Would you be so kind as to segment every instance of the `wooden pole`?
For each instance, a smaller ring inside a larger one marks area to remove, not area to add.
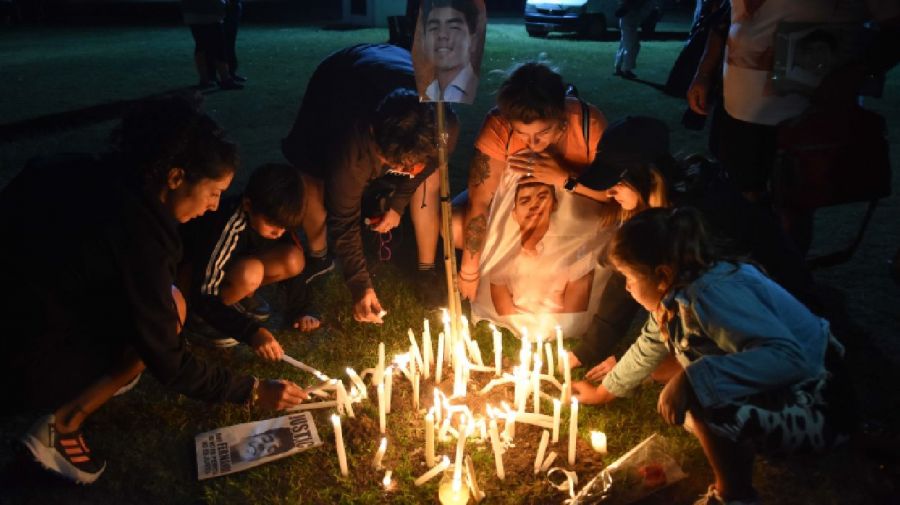
[[[455,248],[453,243],[452,224],[452,208],[450,194],[448,159],[448,145],[449,137],[446,126],[445,106],[443,101],[435,101],[438,145],[438,167],[440,174],[440,208],[443,239],[443,250],[448,296],[448,309],[454,341],[461,335],[460,323],[462,312],[458,284]]]

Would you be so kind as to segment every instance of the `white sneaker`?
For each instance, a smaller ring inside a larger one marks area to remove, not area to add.
[[[91,484],[102,474],[106,466],[105,462],[98,464],[91,456],[91,452],[84,440],[81,430],[68,434],[59,434],[55,428],[55,416],[51,414],[38,419],[21,440],[37,462],[46,469],[78,484]]]
[[[693,505],[759,505],[762,503],[756,498],[748,500],[745,499],[741,500],[726,500],[721,497],[716,489],[715,485],[710,485],[706,494],[700,497]]]

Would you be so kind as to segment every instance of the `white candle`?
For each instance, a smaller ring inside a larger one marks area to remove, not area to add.
[[[435,376],[435,383],[438,384],[441,382],[442,378],[444,355],[444,347],[445,335],[442,331],[438,336],[437,357],[436,361]]]
[[[552,348],[549,342],[546,342],[544,345],[545,352],[547,360],[547,367],[548,375],[552,377],[555,375],[553,355]]]
[[[464,343],[461,341],[457,341],[454,356],[455,356],[455,360],[453,396],[460,397],[464,397],[466,393],[466,384],[464,376],[465,360],[466,360],[465,356]]]
[[[577,435],[578,413],[578,399],[573,397],[571,401],[571,411],[569,433],[568,462],[570,466],[574,465],[576,460],[576,441]]]
[[[505,433],[507,440],[512,441],[515,437],[515,426],[516,422],[517,412],[513,411],[509,411],[507,414],[505,428]]]
[[[502,373],[502,335],[497,329],[492,327],[493,331],[494,359],[495,357],[495,375],[499,377]]]
[[[339,406],[343,406],[347,416],[351,418],[355,418],[355,414],[350,399],[343,382],[339,381],[337,383],[337,399]]]
[[[542,463],[543,463],[546,450],[549,440],[550,434],[547,430],[543,430],[539,445],[533,465],[533,473],[535,474],[539,473]]]
[[[450,466],[450,462],[448,456],[443,456],[441,462],[433,467],[414,481],[414,485],[419,486],[424,484],[437,475],[445,470]]]
[[[389,491],[392,487],[392,470],[386,470],[385,475],[382,480],[382,483],[386,491]]]
[[[542,367],[542,363],[537,354],[534,363],[534,369],[532,375],[533,401],[533,411],[536,415],[540,413],[540,371]]]
[[[466,455],[465,459],[466,471],[466,478],[476,503],[481,501],[484,497],[485,493],[481,491],[477,481],[476,475],[473,462],[470,456]]]
[[[460,481],[463,461],[463,455],[465,444],[468,434],[468,427],[466,424],[466,420],[465,416],[460,417],[459,434],[457,441],[456,452],[454,465],[454,472],[453,477],[454,483]]]
[[[385,434],[386,424],[385,399],[384,387],[384,383],[379,383],[377,386],[377,392],[379,415],[379,423],[380,433]]]
[[[430,468],[435,465],[435,446],[434,442],[435,432],[435,425],[434,410],[432,407],[425,417],[425,440],[426,438],[425,453],[426,465]]]
[[[353,383],[359,391],[362,398],[365,399],[367,398],[367,389],[364,384],[362,380],[359,376],[354,369],[348,367],[346,370],[347,375],[348,375]]]
[[[552,442],[557,444],[559,436],[560,421],[561,415],[561,400],[554,398],[553,401],[553,421]]]
[[[546,472],[550,467],[557,456],[557,452],[551,451],[545,459],[541,466],[540,470]]]
[[[387,438],[382,436],[379,446],[378,450],[376,452],[373,462],[374,467],[377,471],[382,469],[382,460],[386,452],[387,446]]]
[[[505,475],[502,457],[502,447],[499,438],[497,420],[491,417],[489,425],[489,431],[493,453],[494,455],[497,477],[501,480],[505,480]]]
[[[607,438],[605,433],[600,431],[590,431],[591,439],[591,445],[594,450],[602,455],[607,455]]]
[[[378,346],[378,363],[374,372],[373,377],[373,383],[376,384],[383,382],[383,375],[385,367],[385,346],[384,342],[380,342]]]
[[[433,409],[435,417],[435,424],[438,425],[442,422],[441,421],[443,410],[443,406],[441,400],[441,394],[438,388],[433,388]]]
[[[424,321],[423,340],[423,355],[424,365],[423,370],[425,379],[430,378],[431,372],[431,368],[433,361],[433,354],[432,341],[429,326],[429,322],[426,318]]]
[[[420,392],[420,376],[417,372],[413,374],[412,382],[413,406],[414,411],[418,412],[419,408]]]
[[[448,361],[452,361],[452,354],[455,342],[454,341],[454,336],[451,329],[451,321],[447,309],[442,309],[443,314],[442,318],[445,338],[445,344],[444,353]]]
[[[424,368],[424,359],[421,352],[416,338],[412,329],[408,329],[408,337],[410,344],[412,348],[411,360],[414,359],[416,360],[416,364],[418,368]]]
[[[563,396],[562,401],[567,402],[571,395],[571,373],[568,353],[564,352],[562,355],[563,370],[564,378],[563,390],[562,392]]]
[[[321,409],[335,407],[338,405],[338,401],[324,401],[322,402],[302,403],[294,407],[286,409],[287,411],[291,412],[307,410]]]
[[[348,474],[348,469],[345,448],[343,440],[342,430],[340,418],[339,416],[332,414],[331,419],[334,430],[335,442],[337,450],[340,469],[342,475],[346,477]]]
[[[392,398],[392,388],[393,376],[392,367],[388,367],[384,372],[384,377],[383,375],[384,383],[385,409],[386,414],[391,412]]]

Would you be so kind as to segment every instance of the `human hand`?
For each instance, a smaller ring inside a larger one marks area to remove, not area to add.
[[[473,302],[476,296],[479,283],[479,274],[477,271],[471,274],[465,273],[461,269],[458,275],[457,282],[461,298],[469,300]]]
[[[373,226],[371,226],[371,229],[379,233],[386,233],[399,225],[401,217],[399,213],[392,209],[388,209],[386,213],[383,216],[380,222]]]
[[[250,339],[249,343],[259,357],[271,361],[279,361],[284,354],[282,347],[269,330],[261,327]]]
[[[567,351],[568,357],[568,361],[570,369],[579,368],[582,364],[578,357],[571,351]],[[559,359],[558,369],[561,374],[565,374],[564,365],[564,361]]]
[[[709,75],[698,70],[693,79],[689,87],[687,94],[687,100],[691,110],[698,114],[704,115],[708,114],[707,106],[710,83]]]
[[[369,288],[365,292],[362,298],[358,300],[354,303],[353,310],[354,319],[359,322],[365,322],[381,324],[383,323],[381,315],[383,309],[373,288]]]
[[[261,380],[257,390],[258,396],[256,404],[261,408],[274,410],[280,410],[296,406],[309,397],[298,385],[290,381],[284,380],[270,380]]]
[[[311,315],[305,314],[299,317],[293,324],[293,328],[297,329],[302,332],[310,332],[317,329],[321,326],[321,321],[317,318]]]
[[[600,385],[596,386],[587,381],[576,381],[572,383],[573,395],[578,399],[579,403],[586,404],[593,404],[598,405],[608,403],[615,398],[604,386]]]
[[[662,418],[669,424],[680,425],[684,423],[685,415],[688,408],[691,396],[691,390],[684,370],[682,369],[673,376],[666,385],[659,396],[657,409]]]
[[[592,368],[586,373],[585,378],[593,382],[600,382],[615,366],[617,362],[616,356],[612,355]]]
[[[535,182],[539,182],[556,186],[558,188],[562,188],[570,174],[561,167],[558,161],[548,152],[534,153],[530,151],[521,151],[508,157],[508,166],[514,172],[528,177]]]

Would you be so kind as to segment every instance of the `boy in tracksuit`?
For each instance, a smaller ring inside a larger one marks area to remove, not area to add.
[[[218,209],[182,227],[181,234],[185,245],[183,271],[189,273],[189,323],[200,326],[209,325],[225,338],[212,338],[213,343],[223,348],[242,342],[248,344],[263,358],[280,359],[283,350],[271,332],[260,324],[271,314],[268,304],[254,293],[260,286],[289,279],[301,273],[305,265],[303,250],[292,229],[300,225],[304,213],[303,184],[299,173],[289,165],[267,164],[256,169],[249,179],[243,195],[224,200]],[[312,316],[303,316],[291,321],[300,331],[311,331],[321,324]],[[290,317],[299,316],[299,307],[288,306]],[[295,296],[289,296],[289,304],[296,305]],[[302,288],[299,282],[291,288]]]

